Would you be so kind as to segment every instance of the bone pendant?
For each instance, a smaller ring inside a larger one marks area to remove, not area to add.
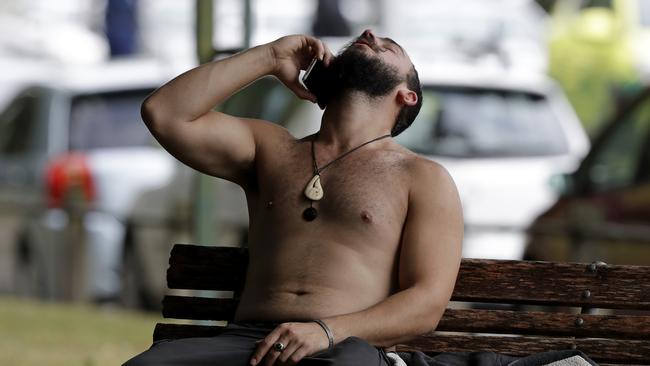
[[[307,198],[313,201],[317,201],[322,199],[324,193],[320,181],[320,175],[315,175],[309,182],[305,189],[304,193]]]

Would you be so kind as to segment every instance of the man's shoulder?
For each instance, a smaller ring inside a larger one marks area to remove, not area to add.
[[[411,192],[415,192],[423,190],[437,190],[438,188],[455,187],[455,184],[451,175],[445,167],[438,162],[409,151],[405,156],[407,163],[408,179]]]
[[[268,148],[276,149],[296,141],[298,140],[285,127],[273,122],[259,119],[245,119],[254,133],[256,143],[258,147],[263,149]]]
[[[406,173],[404,177],[412,184],[427,184],[441,180],[450,180],[451,176],[444,166],[437,162],[414,152],[401,145],[396,144],[389,149],[390,153],[397,159],[390,159],[399,161],[399,166],[403,167]]]
[[[286,138],[291,135],[289,131],[284,127],[276,123],[267,120],[251,118],[242,118],[254,131],[254,132],[262,137],[273,138]]]
[[[403,164],[407,169],[410,179],[419,178],[428,181],[432,179],[444,179],[450,176],[447,170],[439,163],[435,161],[414,152],[400,145],[395,151],[400,154]]]

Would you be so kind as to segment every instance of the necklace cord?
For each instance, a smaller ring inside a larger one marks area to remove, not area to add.
[[[328,167],[332,164],[342,159],[346,156],[366,145],[379,140],[386,138],[391,137],[391,134],[383,135],[365,142],[359,145],[344,153],[338,157],[332,160],[323,166],[318,168],[316,160],[315,147],[314,148],[316,137],[317,139],[318,134],[316,133],[311,141],[312,160],[313,164],[314,175],[318,175]]]

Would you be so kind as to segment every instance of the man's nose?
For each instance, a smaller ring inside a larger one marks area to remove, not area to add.
[[[375,36],[372,30],[371,29],[367,29],[363,31],[362,36],[362,37],[373,41],[373,44],[375,40]]]

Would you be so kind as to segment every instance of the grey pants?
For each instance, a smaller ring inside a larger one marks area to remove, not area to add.
[[[149,349],[126,362],[123,366],[147,366],[151,365],[188,366],[210,365],[215,366],[249,366],[252,354],[256,347],[256,341],[264,338],[276,326],[270,325],[231,324],[221,333],[214,337],[203,337],[156,341]],[[338,344],[330,351],[322,351],[303,359],[298,365],[305,366],[329,365],[334,366],[389,366],[390,362],[383,350],[375,347],[358,337],[349,337]]]

